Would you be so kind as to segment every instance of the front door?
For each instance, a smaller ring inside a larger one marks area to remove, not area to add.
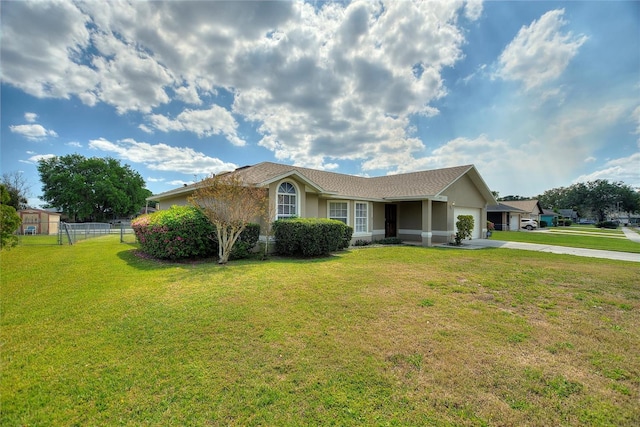
[[[392,237],[397,237],[397,205],[393,204],[386,204],[385,207],[385,238]]]

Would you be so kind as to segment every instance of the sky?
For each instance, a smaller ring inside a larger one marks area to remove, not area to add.
[[[474,164],[491,190],[503,195],[534,197],[547,190],[602,178],[640,188],[640,1],[441,2],[437,1],[333,1],[220,2],[194,1],[4,1],[0,6],[0,127],[2,172],[21,173],[30,186],[30,205],[41,206],[38,160],[76,153],[88,157],[111,157],[139,172],[154,195],[237,167],[269,161],[368,177],[469,164]]]

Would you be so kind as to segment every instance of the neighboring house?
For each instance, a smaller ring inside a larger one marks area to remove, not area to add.
[[[456,231],[457,215],[471,215],[475,218],[472,238],[482,238],[486,236],[487,205],[497,203],[483,179],[473,165],[370,178],[336,173],[268,162],[264,162],[251,166],[246,166],[229,173],[237,174],[244,183],[269,189],[269,201],[275,213],[273,220],[291,217],[307,217],[330,218],[340,220],[354,228],[353,240],[375,240],[387,237],[397,237],[404,240],[417,241],[424,246],[450,242]],[[198,184],[192,184],[149,197],[148,201],[156,201],[160,210],[167,209],[173,205],[185,205]]]
[[[543,213],[540,216],[540,220],[546,222],[547,226],[552,226],[553,224],[557,222],[555,221],[559,215],[559,214],[553,211],[554,210],[543,209]]]
[[[496,204],[498,205],[491,205],[487,207],[487,219],[493,223],[496,230],[501,231],[519,231],[520,227],[520,220],[526,212],[520,209],[501,203]]]
[[[59,229],[61,214],[39,209],[26,209],[22,210],[19,210],[18,213],[22,221],[20,229],[20,234],[37,234],[54,235],[58,233]]]
[[[571,220],[574,224],[578,222],[578,212],[572,209],[559,209],[560,216],[563,218],[567,218]]]
[[[505,201],[501,201],[500,203],[520,210],[525,211],[521,218],[528,218],[536,220],[539,223],[541,219],[541,216],[544,212],[538,200],[534,199],[529,200]]]

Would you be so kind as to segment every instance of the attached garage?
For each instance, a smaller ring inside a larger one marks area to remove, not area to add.
[[[482,210],[477,208],[473,208],[459,207],[456,206],[454,209],[454,225],[458,220],[458,216],[463,215],[469,215],[473,217],[474,221],[474,226],[471,234],[472,239],[477,239],[481,238],[482,225],[481,222],[481,214]],[[457,226],[455,230],[457,233]]]

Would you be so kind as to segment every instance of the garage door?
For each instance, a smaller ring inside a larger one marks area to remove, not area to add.
[[[472,238],[477,239],[481,238],[482,223],[480,223],[481,213],[481,209],[476,208],[454,207],[454,225],[458,220],[458,215],[469,215],[473,216],[474,220],[474,227],[472,233]],[[457,226],[456,231],[457,233]]]

